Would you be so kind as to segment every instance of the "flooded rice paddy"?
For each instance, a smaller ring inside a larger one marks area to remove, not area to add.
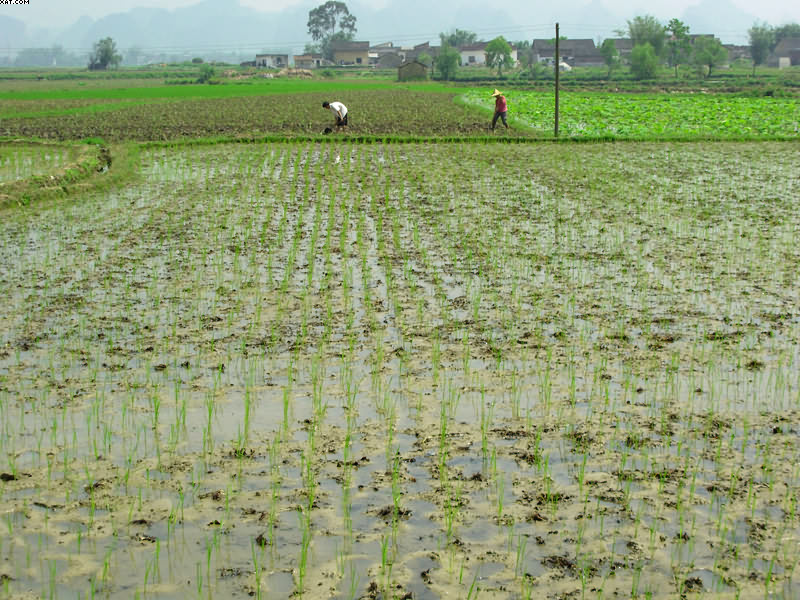
[[[145,152],[137,179],[104,194],[2,212],[0,244],[0,598],[555,598],[798,597],[800,455],[799,149],[796,144],[606,144],[602,145],[360,144],[310,143],[161,148]]]
[[[43,144],[11,143],[6,142],[0,145],[0,195],[3,191],[2,185],[37,175],[45,175],[59,171],[75,160],[81,153],[82,148],[76,147]]]

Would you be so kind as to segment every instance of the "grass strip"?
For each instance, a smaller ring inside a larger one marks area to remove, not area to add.
[[[118,185],[133,175],[138,161],[139,147],[134,144],[119,144],[108,146],[97,140],[86,140],[86,148],[77,161],[51,174],[34,176],[0,185],[0,210],[16,207],[27,206],[33,202],[76,195],[82,193],[107,189]],[[36,141],[25,140],[28,145]]]

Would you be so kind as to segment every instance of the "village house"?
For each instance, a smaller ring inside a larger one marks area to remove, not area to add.
[[[460,56],[460,64],[467,66],[484,66],[486,63],[485,49],[487,45],[486,41],[473,44],[460,46],[458,49]]]
[[[421,55],[426,54],[433,58],[439,55],[440,46],[431,46],[428,41],[414,46],[411,48],[403,48],[403,56],[405,61],[417,60]]]
[[[631,39],[627,38],[614,38],[613,41],[619,56],[621,64],[629,64],[633,47],[633,43]]]
[[[402,62],[402,59],[399,55],[400,48],[395,46],[392,42],[384,42],[370,47],[368,53],[368,64],[374,66],[398,67]]]
[[[257,54],[255,58],[255,67],[261,67],[281,69],[289,66],[289,54]]]
[[[369,63],[369,41],[336,41],[331,44],[331,48],[333,55],[334,63],[338,65],[348,66],[352,65],[361,66],[367,66]]]
[[[400,54],[396,52],[394,53],[386,53],[379,55],[374,63],[372,61],[372,57],[370,57],[370,64],[378,68],[386,69],[389,68],[397,68],[404,62]]]
[[[423,80],[428,78],[428,67],[424,64],[416,60],[412,60],[403,63],[398,69],[398,80],[402,81]]]
[[[800,65],[800,38],[795,37],[791,38],[785,38],[780,41],[767,61],[767,65],[771,67],[786,68],[796,65]]]
[[[729,59],[732,62],[738,60],[752,60],[751,47],[748,45],[722,44],[728,53]]]
[[[596,47],[592,39],[567,39],[559,41],[559,60],[572,67],[604,66],[604,59]],[[534,61],[552,66],[555,59],[555,44],[549,40],[535,39],[533,43],[533,51]]]
[[[311,54],[307,53],[307,54],[293,56],[295,68],[312,69],[327,66],[332,64],[331,62],[325,59],[321,53],[315,53]]]
[[[479,42],[474,44],[466,45],[458,47],[460,58],[460,64],[466,66],[485,66],[487,61],[486,56],[486,48],[489,42]],[[518,62],[518,49],[511,44],[511,58],[515,66]],[[436,49],[437,55],[439,49],[437,46]],[[436,56],[436,54],[431,54],[432,56]]]

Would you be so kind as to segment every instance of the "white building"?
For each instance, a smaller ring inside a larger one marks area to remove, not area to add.
[[[255,65],[258,67],[263,67],[281,69],[289,66],[289,58],[288,54],[257,54],[255,60]]]
[[[484,42],[480,42],[474,44],[459,46],[460,59],[461,65],[468,66],[482,66],[486,64],[486,58],[485,49],[488,43]]]
[[[477,43],[458,47],[462,66],[486,66],[486,52],[487,42],[479,42]],[[511,58],[515,66],[518,61],[518,53],[515,47],[511,45]]]

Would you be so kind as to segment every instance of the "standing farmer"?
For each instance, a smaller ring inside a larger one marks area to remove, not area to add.
[[[336,126],[338,131],[340,127],[345,129],[348,124],[348,111],[346,106],[340,102],[328,102],[326,101],[322,103],[323,108],[329,109],[336,116]]]
[[[499,90],[495,89],[492,95],[495,99],[495,109],[491,127],[494,131],[498,118],[501,118],[504,126],[508,130],[507,117],[507,103],[506,99]]]

